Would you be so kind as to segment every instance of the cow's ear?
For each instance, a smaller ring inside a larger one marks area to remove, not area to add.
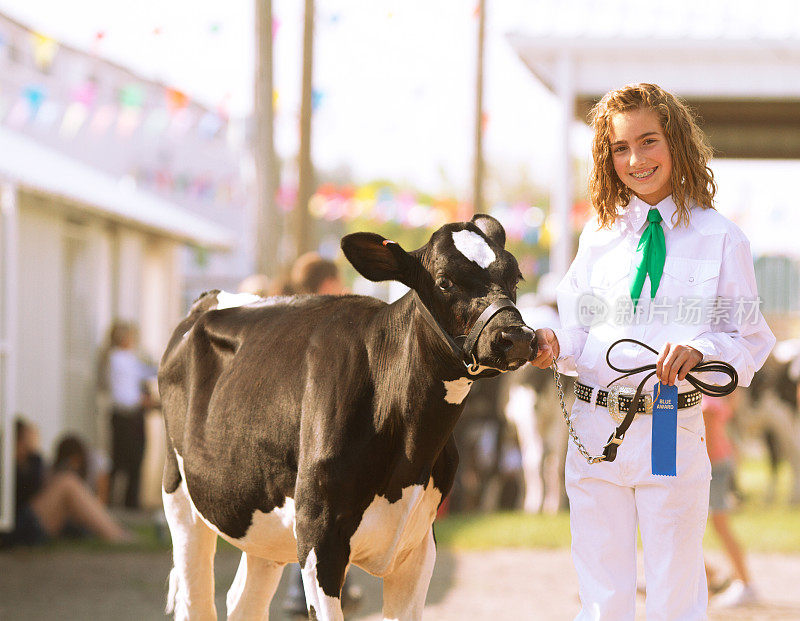
[[[341,247],[347,259],[361,275],[372,281],[398,280],[411,288],[414,279],[415,267],[417,261],[398,244],[375,233],[360,232],[347,235],[341,239]]]
[[[496,243],[501,247],[505,247],[506,237],[505,231],[501,223],[493,217],[487,214],[475,214],[470,222],[475,224],[487,237]]]

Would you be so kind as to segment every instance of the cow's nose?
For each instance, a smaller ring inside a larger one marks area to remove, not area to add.
[[[535,334],[534,331],[526,326],[519,326],[512,329],[503,330],[501,333],[502,345],[505,351],[506,358],[509,362],[522,360],[526,361],[530,359],[534,345]]]

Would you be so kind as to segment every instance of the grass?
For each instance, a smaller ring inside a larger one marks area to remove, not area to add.
[[[731,515],[731,522],[734,533],[747,551],[794,554],[800,553],[800,507],[790,507],[787,502],[791,474],[786,466],[780,472],[775,504],[766,504],[763,498],[768,479],[768,467],[763,459],[747,459],[741,464],[737,477],[743,500],[739,506]],[[570,545],[569,516],[566,512],[555,515],[532,515],[521,512],[503,512],[490,514],[453,515],[437,521],[435,529],[437,543],[454,550],[485,550],[495,548],[536,548],[565,549]],[[139,540],[134,544],[121,546],[108,544],[95,539],[61,540],[37,549],[42,551],[70,549],[95,552],[124,551],[167,551],[171,548],[169,538],[160,541],[151,522],[141,522],[131,525]],[[711,526],[706,530],[705,543],[710,550],[721,546]],[[220,538],[218,542],[218,550],[233,550],[232,546]]]
[[[731,515],[732,529],[745,549],[753,552],[800,553],[800,507],[790,507],[787,502],[790,474],[787,467],[781,469],[775,504],[766,505],[763,498],[768,479],[768,466],[762,459],[747,459],[739,466],[738,481],[744,499]],[[500,547],[513,548],[567,548],[570,542],[569,519],[567,512],[556,515],[531,515],[520,512],[473,515],[455,515],[437,521],[435,532],[439,544],[456,550],[482,550]],[[706,531],[705,542],[710,549],[719,548],[720,543],[710,526]]]
[[[567,513],[552,515],[531,515],[520,512],[504,512],[500,513],[475,515],[456,515],[439,520],[434,524],[437,543],[446,547],[463,550],[483,550],[495,548],[564,548],[570,545],[569,517]]]

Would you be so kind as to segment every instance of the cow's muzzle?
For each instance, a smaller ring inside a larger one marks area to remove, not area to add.
[[[534,330],[526,326],[513,326],[502,330],[496,337],[498,347],[502,351],[510,370],[517,369],[536,356],[536,336]]]

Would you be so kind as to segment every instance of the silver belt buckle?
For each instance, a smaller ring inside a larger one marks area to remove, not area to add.
[[[635,396],[637,390],[632,387],[616,385],[609,390],[607,398],[607,408],[610,415],[617,425],[621,424],[628,412],[621,412],[619,405],[619,396],[625,396],[631,399]],[[645,414],[652,415],[653,402],[652,397],[649,393],[644,393],[640,396],[644,399],[645,407]]]

